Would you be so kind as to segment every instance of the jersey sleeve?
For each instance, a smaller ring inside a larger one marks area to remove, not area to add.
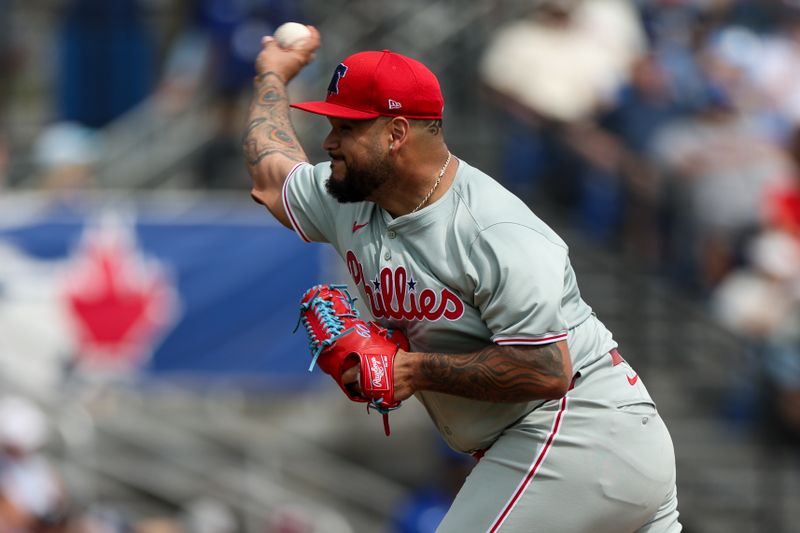
[[[333,242],[335,237],[335,231],[337,208],[337,201],[325,190],[325,183],[330,174],[329,166],[324,163],[313,165],[306,163],[298,163],[289,173],[284,183],[282,191],[282,199],[285,211],[295,232],[306,242]]]
[[[483,320],[492,333],[492,341],[500,345],[540,345],[567,339],[567,325],[562,308],[567,267],[567,249],[563,242],[556,242],[534,229],[514,223],[501,223],[483,230],[471,245],[468,272],[474,291],[474,303],[480,311]]]

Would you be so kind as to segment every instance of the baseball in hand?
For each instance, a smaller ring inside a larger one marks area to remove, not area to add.
[[[281,48],[285,49],[289,49],[297,47],[306,39],[311,36],[311,33],[307,26],[296,22],[286,22],[278,27],[274,32],[273,36]]]

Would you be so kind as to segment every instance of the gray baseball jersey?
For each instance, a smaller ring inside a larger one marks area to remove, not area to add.
[[[580,296],[565,243],[521,201],[488,176],[460,160],[453,184],[439,200],[415,213],[394,218],[373,202],[340,204],[326,192],[324,184],[331,172],[328,164],[296,166],[285,182],[283,202],[297,233],[305,240],[331,243],[345,260],[354,282],[374,317],[385,325],[405,330],[414,351],[441,353],[466,353],[484,348],[488,343],[534,345],[568,339],[574,371],[616,347],[611,337]],[[487,447],[505,428],[542,402],[501,405],[432,392],[421,392],[416,395],[425,406],[443,436],[454,449],[469,452]]]
[[[542,524],[542,531],[631,531],[637,528],[648,532],[679,531],[672,442],[643,383],[617,352],[612,336],[581,298],[565,243],[518,198],[480,171],[461,160],[452,185],[439,200],[418,211],[394,218],[373,202],[340,204],[325,191],[330,165],[297,164],[288,175],[282,192],[285,211],[302,240],[331,243],[342,257],[368,309],[384,325],[405,330],[413,350],[436,353],[469,353],[490,345],[535,345],[567,340],[576,377],[574,388],[563,399],[520,403],[491,403],[428,391],[416,393],[446,441],[455,449],[469,453],[490,448],[466,480],[438,531],[531,531],[531,524]],[[587,468],[587,459],[604,471],[597,473]],[[580,495],[579,505],[564,505]]]

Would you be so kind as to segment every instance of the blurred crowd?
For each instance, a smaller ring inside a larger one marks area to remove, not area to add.
[[[36,405],[21,397],[7,396],[0,399],[0,531],[11,533],[42,532],[55,531],[62,524],[66,506],[65,495],[60,476],[42,450],[48,439],[48,424],[45,415]]]
[[[138,509],[127,502],[124,496],[94,498],[84,493],[86,481],[70,483],[65,476],[66,467],[54,457],[63,457],[63,438],[53,413],[25,396],[4,393],[0,398],[0,533],[236,533],[247,530],[270,533],[353,533],[353,528],[342,514],[331,509],[314,508],[297,502],[276,503],[269,509],[262,509],[260,517],[244,517],[242,511],[204,492],[204,487],[197,487],[196,494],[189,494],[183,505],[157,505],[148,510]]]
[[[0,186],[59,190],[109,186],[96,178],[114,136],[109,131],[129,114],[137,111],[152,123],[166,123],[191,107],[201,109],[212,131],[193,161],[185,187],[230,188],[247,185],[240,163],[239,146],[242,94],[251,88],[254,59],[260,49],[260,39],[286,20],[305,20],[297,3],[290,0],[177,0],[165,2],[142,0],[70,0],[14,5],[12,0],[0,0],[0,69]],[[142,124],[131,121],[133,130]]]
[[[345,514],[336,509],[335,497],[321,506],[308,499],[283,498],[257,510],[224,502],[200,486],[185,494],[184,502],[171,500],[154,505],[131,504],[124,491],[109,491],[99,496],[88,479],[75,480],[75,476],[92,477],[91,469],[82,472],[69,465],[67,459],[76,453],[65,451],[68,430],[59,420],[58,409],[17,394],[1,394],[0,399],[0,533],[238,533],[244,531],[263,533],[354,533],[363,529],[356,528]],[[438,464],[430,479],[410,484],[406,493],[394,502],[394,507],[381,530],[387,533],[433,533],[474,463],[472,457],[452,451],[431,428],[424,438],[431,437],[431,464]],[[171,475],[168,466],[152,465],[153,469],[165,469],[165,479]],[[225,474],[214,472],[213,476]]]
[[[504,113],[502,127],[506,136],[503,166],[508,185],[533,201],[547,200],[559,204],[588,238],[619,251],[705,301],[718,321],[738,334],[756,358],[751,378],[764,383],[769,412],[786,435],[800,436],[800,2],[788,0],[540,0],[522,18],[497,30],[481,62],[481,77],[491,98]]]
[[[219,502],[201,499],[188,503],[186,509],[176,517],[137,519],[125,516],[121,511],[110,506],[90,505],[72,498],[58,466],[49,456],[55,441],[50,420],[41,407],[25,397],[14,395],[0,396],[0,531],[5,533],[235,533],[238,529],[232,512]]]

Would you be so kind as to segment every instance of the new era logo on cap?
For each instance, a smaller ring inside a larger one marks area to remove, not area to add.
[[[390,51],[385,50],[355,53],[337,65],[330,83],[325,101],[294,103],[292,107],[327,116],[354,119],[369,119],[381,116],[401,116],[411,119],[441,119],[444,102],[438,80],[427,67],[418,61]]]

